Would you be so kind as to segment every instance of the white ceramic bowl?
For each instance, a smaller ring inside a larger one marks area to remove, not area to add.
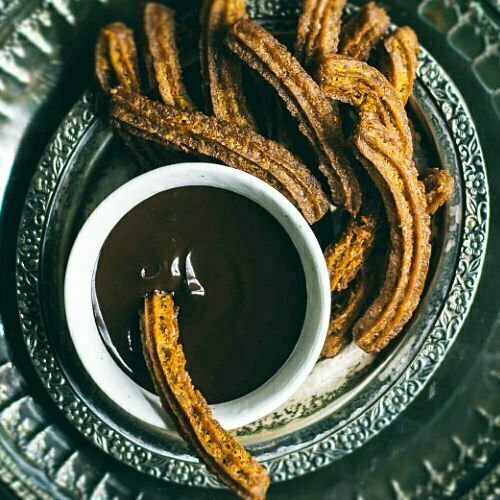
[[[263,207],[276,218],[290,236],[298,251],[305,273],[307,292],[306,314],[302,332],[292,353],[283,366],[264,384],[250,393],[237,399],[212,406],[214,415],[226,429],[237,428],[263,417],[285,403],[305,380],[317,361],[327,332],[330,310],[330,293],[328,273],[321,249],[310,227],[296,208],[280,193],[255,177],[232,168],[206,163],[186,163],[162,167],[133,179],[114,192],[99,205],[84,224],[73,246],[67,266],[65,280],[65,308],[70,334],[81,362],[99,388],[122,409],[144,422],[162,428],[166,427],[158,397],[140,387],[117,365],[103,343],[94,318],[91,295],[93,274],[102,246],[113,228],[125,214],[138,204],[162,191],[184,186],[210,186],[225,189],[244,196]]]

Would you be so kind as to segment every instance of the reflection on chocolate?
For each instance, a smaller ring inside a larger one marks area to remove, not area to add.
[[[152,385],[143,358],[138,329],[138,315],[143,295],[155,289],[173,291],[180,310],[181,341],[186,353],[188,369],[195,385],[211,403],[228,401],[244,395],[263,384],[279,369],[291,353],[299,337],[304,320],[306,304],[305,278],[299,256],[287,233],[267,211],[244,197],[224,190],[210,187],[182,187],[163,192],[145,201],[130,211],[115,227],[103,246],[95,273],[95,293],[109,337],[104,339],[110,351],[125,371],[144,387],[151,389]]]

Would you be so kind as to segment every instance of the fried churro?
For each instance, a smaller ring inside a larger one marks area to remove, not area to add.
[[[318,64],[323,58],[336,53],[339,41],[342,13],[345,6],[345,0],[304,0],[298,22],[295,46],[295,57],[312,76]],[[278,138],[282,143],[293,144],[295,140],[290,126],[284,126],[279,129],[282,133]],[[340,117],[336,104],[332,102],[334,115],[332,119],[340,124]],[[285,121],[285,110],[280,106],[278,115]]]
[[[422,179],[426,192],[427,208],[429,214],[431,215],[435,214],[440,207],[443,206],[450,197],[454,188],[454,179],[448,171],[444,169],[435,168],[431,168],[424,172]]]
[[[256,124],[248,107],[243,90],[242,80],[241,63],[227,48],[224,44],[224,39],[231,26],[237,21],[247,17],[245,0],[204,0],[201,17],[202,30],[200,39],[201,61],[201,66],[208,112],[221,119],[232,121],[241,126],[248,126],[255,129]]]
[[[298,21],[296,42],[295,43],[295,57],[304,67],[310,71],[314,71],[319,60],[330,55],[337,53],[340,35],[341,17],[347,0],[304,0],[302,3],[302,10]]]
[[[111,115],[115,123],[127,131],[146,139],[173,146],[183,151],[195,154],[214,158],[238,169],[245,171],[262,179],[280,191],[297,206],[309,223],[313,223],[322,217],[328,209],[328,201],[318,182],[300,160],[278,143],[266,139],[245,127],[196,112],[187,112],[155,102],[137,94],[130,94],[116,88],[113,92]]]
[[[328,181],[334,203],[344,207],[354,215],[358,212],[361,202],[361,193],[357,179],[346,155],[344,141],[339,121],[335,114],[333,105],[316,83],[305,71],[296,59],[264,28],[249,20],[241,20],[232,27],[226,40],[228,45],[245,63],[269,82],[276,90],[293,116],[298,120],[300,129],[314,148],[321,164],[320,169]]]
[[[379,72],[365,63],[340,56],[333,56],[324,62],[318,72],[318,79],[327,93],[333,98],[352,104],[359,109],[360,120],[353,140],[365,167],[380,192],[386,208],[391,234],[391,245],[384,284],[378,296],[354,327],[354,336],[358,345],[369,352],[382,350],[392,338],[398,334],[410,318],[420,300],[428,270],[430,254],[430,223],[423,186],[418,179],[413,160],[413,150],[408,120],[402,104],[395,91]]]
[[[100,31],[95,50],[95,74],[102,91],[106,94],[110,93],[111,89],[117,85],[130,92],[138,92],[142,90],[140,80],[136,46],[132,30],[122,23],[110,23]],[[118,131],[118,134],[143,169],[148,170],[163,164],[165,155],[157,145],[147,143],[139,138],[130,135],[123,131]]]
[[[310,74],[314,73],[316,66],[321,59],[337,52],[341,23],[341,17],[345,4],[345,0],[304,0],[298,22],[295,44],[295,56],[298,60]],[[274,124],[276,131],[275,139],[292,149],[297,140],[296,136],[298,132],[290,121],[285,106],[281,102],[276,104],[274,114],[268,121]],[[333,111],[336,116],[334,121],[341,121],[337,108],[334,103]],[[279,127],[275,125],[277,121],[281,122]]]
[[[376,215],[372,214],[360,215],[357,219],[352,219],[338,240],[327,247],[324,253],[330,277],[330,284],[332,293],[346,289],[364,265],[373,246],[375,239],[377,227]]]
[[[380,59],[381,70],[393,87],[405,106],[411,94],[418,66],[419,41],[415,33],[410,27],[400,27],[384,39],[382,53]],[[432,216],[447,200],[453,191],[454,181],[448,171],[435,168],[426,170],[422,178],[425,188],[427,203],[427,212]]]
[[[410,27],[402,27],[397,29],[384,39],[380,60],[381,71],[395,89],[402,102],[406,104],[410,96],[415,78],[418,65],[419,42],[415,33]]]
[[[349,331],[356,320],[360,313],[366,298],[368,287],[367,277],[364,271],[361,271],[348,289],[343,290],[341,293],[337,293],[332,296],[331,316],[327,336],[321,354],[324,357],[330,358],[336,356],[349,341]]]
[[[156,3],[146,3],[143,12],[143,22],[145,38],[145,61],[151,93],[156,97],[161,97],[164,103],[185,110],[193,110],[195,107],[183,83],[182,74],[175,38],[175,30],[174,11],[163,5]]]
[[[351,16],[345,24],[340,35],[339,50],[340,54],[357,60],[366,61],[369,57],[372,50],[388,29],[390,23],[390,19],[385,10],[379,7],[373,2],[369,2]]]
[[[381,71],[396,91],[401,101],[406,105],[411,94],[418,67],[418,54],[420,49],[417,34],[409,27],[405,26],[397,29],[383,40],[383,47],[380,60]],[[425,186],[428,214],[433,215],[447,200],[453,191],[454,181],[448,171],[436,168],[426,170],[421,179]]]
[[[339,39],[341,16],[346,0],[304,0],[298,22],[295,44],[295,57],[312,75],[320,58],[336,53]],[[283,104],[279,102],[274,107],[274,113],[268,120],[276,130],[274,137],[292,150],[298,132],[294,127]],[[334,111],[338,118],[338,111],[334,105]],[[280,125],[275,124],[279,121]]]
[[[330,285],[332,294],[331,315],[328,332],[322,352],[323,357],[335,357],[349,341],[347,334],[357,318],[365,301],[368,289],[364,268],[375,242],[378,225],[378,209],[371,203],[369,207],[364,207],[365,213],[350,221],[338,240],[327,247],[324,253],[330,277]]]
[[[164,292],[155,292],[145,298],[143,314],[141,320],[142,342],[145,358],[157,392],[165,409],[170,411],[181,434],[193,447],[207,466],[217,477],[242,498],[255,500],[264,499],[269,483],[269,477],[266,471],[234,437],[219,424],[202,394],[194,387],[186,367],[186,360],[182,346],[179,342],[178,312],[174,304],[172,295]]]
[[[132,30],[120,22],[114,22],[101,29],[96,46],[95,53],[95,73],[102,90],[107,94],[114,86],[119,85],[126,90],[133,92],[140,92],[141,88],[138,65],[137,52]]]

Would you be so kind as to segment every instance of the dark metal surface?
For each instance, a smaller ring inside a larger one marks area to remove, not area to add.
[[[72,30],[66,2],[47,2],[55,15],[41,24],[59,40],[65,40],[63,55],[59,48],[47,59],[61,62],[40,70],[34,58],[29,91],[11,92],[17,99],[2,104],[1,113],[16,117],[16,128],[10,128],[2,122],[0,173],[4,179],[12,171],[2,210],[2,310],[8,347],[14,357],[11,363],[5,352],[1,375],[0,429],[4,445],[0,455],[3,465],[2,476],[21,497],[61,494],[132,498],[143,492],[148,499],[158,496],[175,498],[214,497],[214,493],[166,485],[149,479],[115,462],[91,446],[76,433],[46,397],[25,356],[18,334],[17,315],[13,298],[13,245],[25,191],[33,170],[53,130],[90,78],[82,69],[90,67],[88,47],[97,27],[95,16],[109,19],[113,10],[126,14],[115,1],[105,5],[88,1],[83,9],[92,9],[92,16]],[[475,487],[476,499],[493,495],[496,482],[493,466],[499,458],[499,329],[497,284],[499,273],[498,255],[500,239],[497,228],[498,210],[493,203],[490,247],[482,282],[473,311],[449,356],[427,388],[397,421],[358,451],[320,472],[271,488],[271,497],[316,498],[351,498],[359,494],[366,498],[409,497],[458,497]],[[498,153],[498,104],[500,84],[498,80],[498,28],[495,24],[496,14],[486,2],[433,0],[422,2],[389,2],[389,10],[396,24],[410,22],[417,30],[423,43],[453,77],[469,105],[479,132],[489,168],[490,187],[493,199],[500,194],[499,176],[495,170]],[[6,12],[20,18],[38,5],[38,1],[22,5],[7,1]],[[0,71],[8,91],[16,84],[8,76],[13,61],[0,60]],[[9,27],[0,30],[0,40],[10,44]],[[485,476],[485,486],[475,486]],[[21,383],[20,372],[27,382]]]

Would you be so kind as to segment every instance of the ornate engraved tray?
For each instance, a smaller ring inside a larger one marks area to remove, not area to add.
[[[98,26],[111,19],[133,17],[133,9],[125,2],[75,4],[52,2],[29,9],[13,2],[4,15],[23,19],[15,30],[0,30],[0,72],[6,83],[1,89],[2,143],[6,152],[4,172],[12,172],[3,206],[2,264],[18,258],[16,288],[12,269],[5,273],[6,292],[2,310],[5,327],[5,365],[1,368],[2,396],[0,423],[5,443],[14,444],[0,455],[7,481],[40,495],[69,492],[70,496],[126,496],[139,492],[150,495],[169,490],[176,499],[187,492],[143,475],[194,485],[214,486],[218,485],[174,434],[160,435],[153,429],[145,429],[115,408],[95,389],[75,360],[65,329],[60,297],[65,258],[79,225],[102,197],[136,173],[134,166],[124,159],[109,130],[97,115],[92,90],[81,93],[90,81],[91,44]],[[303,391],[278,413],[239,432],[242,439],[268,465],[274,481],[285,480],[319,468],[353,451],[393,421],[422,389],[449,350],[470,307],[477,284],[486,245],[488,210],[486,172],[477,134],[462,98],[448,76],[427,52],[423,53],[413,106],[441,162],[451,170],[459,187],[447,212],[439,221],[440,233],[446,235],[440,245],[433,277],[421,311],[404,338],[384,358],[352,360],[349,353],[335,366],[321,361],[309,385],[314,391]],[[456,435],[460,456],[443,471],[427,462],[432,478],[411,490],[416,496],[465,472],[475,453],[488,454],[495,448],[496,419],[490,409],[481,407],[474,415],[479,420],[480,442],[472,447]],[[252,14],[284,32],[294,21],[295,3],[254,2]],[[315,474],[304,483],[327,490],[340,482]],[[419,6],[424,34],[435,21],[427,1]],[[385,453],[382,435],[355,454],[370,452],[378,438],[379,453]],[[110,460],[71,428],[76,426],[92,443],[120,461]],[[40,379],[33,373],[20,342],[22,335]],[[405,491],[396,475],[386,472],[394,490]],[[23,207],[17,249],[13,220],[17,220]],[[346,366],[356,367],[348,378],[340,376]],[[72,66],[72,51],[85,61]],[[276,487],[276,494],[286,494],[286,484]],[[68,105],[76,101],[68,115],[60,121]],[[349,456],[338,462],[340,469],[351,460]],[[488,75],[483,63],[475,73]],[[336,384],[318,384],[326,376]],[[495,93],[482,92],[495,104]],[[351,491],[359,491],[362,485],[350,484]],[[476,459],[475,471],[486,465]],[[425,392],[438,390],[434,381]],[[391,13],[398,23],[396,6]],[[18,314],[14,301],[17,288]],[[463,12],[454,8],[450,11],[456,15]],[[406,420],[406,412],[395,425]],[[186,29],[186,46],[191,43]],[[192,21],[185,15],[186,27]],[[35,174],[25,197],[26,187]],[[138,473],[120,463],[131,465]]]

